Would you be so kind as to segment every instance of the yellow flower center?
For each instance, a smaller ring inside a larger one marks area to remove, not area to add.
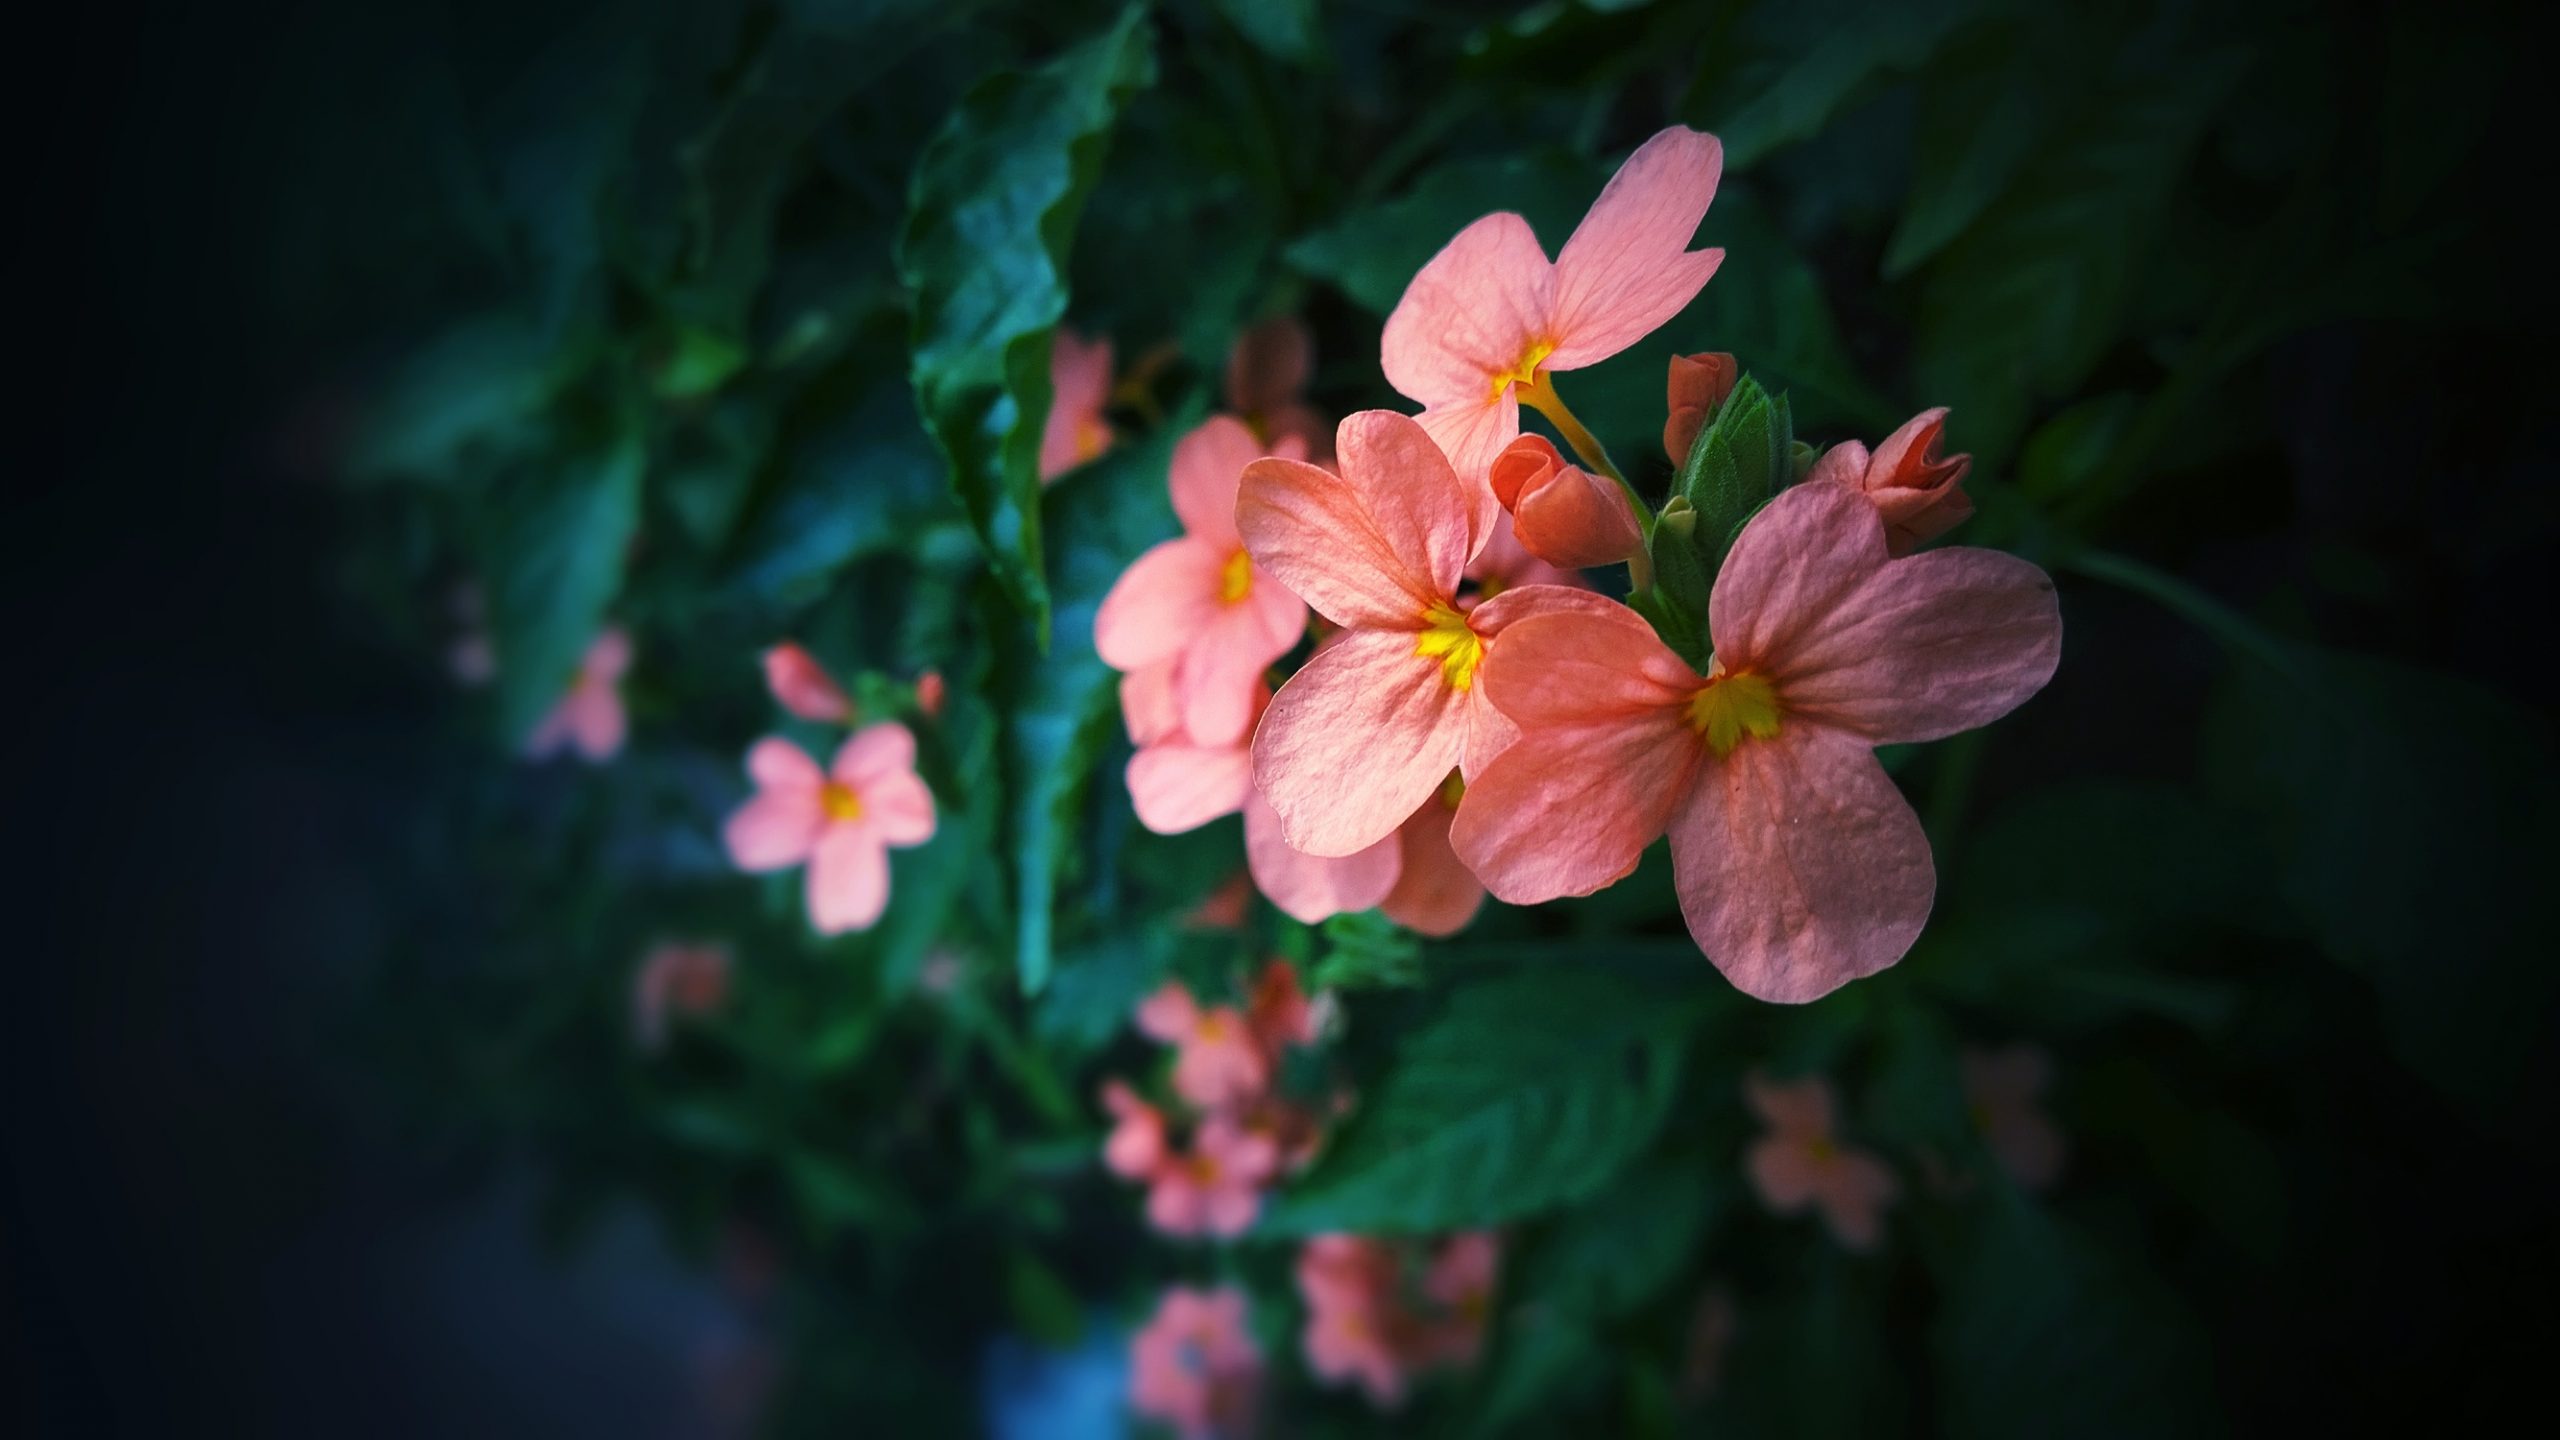
[[[1551,341],[1541,339],[1532,341],[1523,351],[1520,357],[1509,370],[1496,373],[1491,379],[1489,403],[1498,401],[1508,387],[1515,383],[1525,386],[1533,386],[1537,383],[1539,367],[1555,348]]]
[[[1074,433],[1074,451],[1077,463],[1081,464],[1097,458],[1109,448],[1113,436],[1107,424],[1097,417],[1085,417],[1078,420]]]
[[[1250,554],[1240,547],[1227,561],[1221,573],[1219,587],[1219,597],[1222,603],[1233,604],[1246,598],[1253,589],[1253,570]]]
[[[1470,690],[1484,653],[1483,642],[1472,629],[1465,615],[1445,603],[1431,605],[1423,614],[1424,629],[1420,632],[1414,653],[1420,657],[1439,659],[1446,683],[1454,690],[1464,692]]]
[[[1774,690],[1766,678],[1746,671],[1714,677],[1692,697],[1687,710],[1690,727],[1702,734],[1718,758],[1727,757],[1746,735],[1760,739],[1771,739],[1779,732],[1780,708]]]
[[[863,815],[863,807],[857,794],[851,786],[839,781],[829,781],[820,788],[820,804],[823,812],[831,821],[848,822],[857,820]]]

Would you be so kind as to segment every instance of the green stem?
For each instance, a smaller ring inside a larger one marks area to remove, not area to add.
[[[1565,404],[1544,372],[1539,370],[1529,381],[1515,383],[1515,394],[1520,403],[1534,409],[1554,425],[1584,465],[1616,482],[1638,521],[1641,539],[1638,550],[1628,558],[1631,586],[1636,592],[1651,589],[1654,578],[1648,549],[1655,521],[1651,510],[1608,455],[1603,445],[1579,420]]]

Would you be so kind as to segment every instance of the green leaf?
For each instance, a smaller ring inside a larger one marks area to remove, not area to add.
[[[1757,82],[1718,110],[1709,128],[1723,140],[1727,165],[1738,170],[1750,166],[1773,150],[1816,136],[1833,116],[1880,78],[1925,66],[1939,42],[1971,7],[1969,0],[1939,0],[1935,3],[1881,0],[1848,8],[1829,6],[1805,45],[1783,66],[1764,67]]]
[[[1648,343],[1647,354],[1728,350],[1767,387],[1792,393],[1803,407],[1805,421],[1846,424],[1879,437],[1904,417],[1861,376],[1839,333],[1824,281],[1754,196],[1743,186],[1730,183],[1721,188],[1702,226],[1698,242],[1723,247],[1727,256],[1697,302]],[[1657,358],[1649,398],[1651,423],[1659,425],[1661,396]]]
[[[1083,1316],[1075,1295],[1053,1269],[1028,1250],[1016,1250],[1007,1269],[1007,1303],[1018,1331],[1053,1350],[1072,1348],[1083,1334]]]
[[[1608,177],[1586,160],[1559,150],[1542,150],[1526,156],[1458,161],[1431,171],[1399,197],[1354,212],[1288,246],[1284,258],[1303,274],[1330,282],[1362,307],[1382,315],[1392,310],[1416,272],[1464,226],[1487,214],[1507,210],[1525,215],[1552,255],[1598,194]]]
[[[484,474],[504,458],[523,454],[539,442],[541,414],[558,388],[554,352],[529,322],[511,314],[494,312],[457,323],[409,356],[368,408],[348,457],[347,472],[358,480],[415,480],[451,484]]]
[[[1152,34],[1144,5],[1131,5],[1109,29],[1030,74],[995,76],[971,90],[920,159],[896,263],[914,302],[912,382],[927,427],[948,460],[950,480],[1008,596],[1032,618],[1045,649],[1050,607],[1041,536],[1039,450],[1050,398],[1050,336],[1066,309],[1065,263],[1084,200],[1099,170],[1110,130],[1128,96],[1155,76]]]
[[[1715,1212],[1718,1197],[1705,1169],[1696,1162],[1656,1160],[1630,1167],[1605,1193],[1559,1217],[1523,1269],[1516,1293],[1541,1303],[1557,1305],[1593,1319],[1613,1320],[1643,1306],[1686,1271]]]
[[[500,666],[498,693],[502,733],[511,744],[521,741],[563,695],[588,647],[605,626],[606,612],[620,589],[626,553],[637,530],[646,448],[637,426],[626,425],[517,483],[500,513],[486,563],[494,643]]]
[[[1482,982],[1457,992],[1441,1015],[1412,1036],[1323,1160],[1261,1222],[1266,1233],[1364,1232],[1421,1233],[1500,1223],[1581,1198],[1601,1188],[1646,1144],[1664,1117],[1684,1048],[1686,1011],[1644,990],[1596,973],[1546,970]]]
[[[1009,626],[999,650],[998,699],[1004,715],[1002,753],[1010,804],[1008,853],[1014,867],[1017,968],[1025,994],[1038,992],[1051,969],[1053,912],[1062,876],[1075,859],[1077,822],[1095,765],[1119,723],[1116,708],[1117,675],[1092,650],[1092,622],[1104,596],[1140,552],[1177,532],[1167,481],[1178,423],[1165,426],[1143,443],[1125,444],[1046,492],[1044,508],[1051,531],[1057,644],[1044,656],[1029,637]]]
[[[2073,109],[2069,88],[2083,82],[2074,44],[2033,46],[2006,27],[1959,44],[1931,70],[1930,82],[1919,89],[1910,203],[1888,243],[1881,270],[1888,277],[1901,277],[1951,243],[2006,191],[2055,117]]]
[[[1320,928],[1327,947],[1312,976],[1314,987],[1351,989],[1409,987],[1420,983],[1422,977],[1421,950],[1414,935],[1376,911],[1330,917]]]
[[[1791,419],[1783,397],[1774,399],[1747,374],[1740,379],[1709,425],[1702,427],[1677,478],[1677,489],[1699,516],[1691,539],[1706,561],[1710,576],[1717,572],[1742,524],[1791,480],[1790,449],[1793,442]]]
[[[1215,0],[1217,10],[1239,31],[1273,59],[1300,63],[1311,58],[1321,37],[1317,0]]]

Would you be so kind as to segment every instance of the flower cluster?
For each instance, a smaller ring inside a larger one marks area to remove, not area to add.
[[[1918,548],[1966,516],[1967,456],[1939,457],[1945,410],[1925,411],[1872,451],[1854,441],[1799,460],[1773,406],[1726,354],[1675,357],[1669,368],[1664,444],[1686,477],[1722,466],[1717,515],[1690,478],[1656,516],[1563,402],[1552,377],[1623,352],[1680,311],[1716,271],[1721,251],[1688,249],[1721,173],[1716,138],[1675,126],[1630,156],[1552,263],[1518,215],[1493,214],[1465,228],[1417,274],[1384,329],[1384,378],[1423,412],[1362,411],[1340,422],[1331,465],[1310,462],[1305,440],[1215,416],[1178,446],[1169,481],[1185,533],[1140,557],[1101,607],[1096,649],[1125,674],[1131,793],[1142,823],[1169,834],[1242,810],[1255,884],[1285,912],[1304,921],[1373,905],[1427,935],[1463,928],[1488,892],[1515,905],[1588,894],[1628,876],[1652,840],[1668,835],[1681,911],[1704,954],[1746,993],[1775,1002],[1806,1002],[1899,960],[1934,903],[1934,865],[1918,820],[1873,755],[1876,746],[1936,739],[1994,721],[2043,687],[2059,659],[2059,607],[2042,570],[1998,551]],[[1704,457],[1746,385],[1757,404],[1759,458]],[[1627,563],[1628,604],[1582,587],[1571,570]],[[1581,462],[1519,424],[1523,404],[1545,416]],[[1274,690],[1271,667],[1297,653],[1309,610],[1320,638]]]
[[[1186,1440],[1201,1440],[1212,1435],[1238,1437],[1251,1432],[1262,1381],[1262,1359],[1247,1329],[1247,1302],[1244,1292],[1230,1285],[1212,1291],[1175,1286],[1164,1293],[1153,1316],[1132,1338],[1129,1403],[1138,1414],[1165,1422]]]
[[[1434,1368],[1472,1366],[1482,1350],[1500,1264],[1500,1242],[1492,1232],[1474,1231],[1447,1237],[1427,1257],[1393,1241],[1349,1235],[1320,1235],[1302,1246],[1296,1264],[1296,1281],[1309,1313],[1302,1346],[1311,1371],[1326,1382],[1357,1384],[1377,1407],[1400,1405],[1414,1376]]]
[[[1319,1115],[1281,1095],[1277,1080],[1286,1051],[1314,1040],[1312,1012],[1292,965],[1277,959],[1266,965],[1245,1005],[1204,1006],[1178,981],[1169,982],[1140,1004],[1136,1019],[1142,1032],[1175,1049],[1171,1086],[1191,1115],[1187,1147],[1176,1143],[1173,1117],[1120,1079],[1106,1081],[1100,1098],[1113,1123],[1102,1153],[1115,1174],[1148,1187],[1147,1213],[1152,1224],[1167,1235],[1234,1237],[1252,1226],[1264,1192],[1281,1174],[1311,1160],[1322,1134]]]

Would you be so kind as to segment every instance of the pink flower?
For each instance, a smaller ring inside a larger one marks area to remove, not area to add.
[[[1385,325],[1381,357],[1386,379],[1400,393],[1424,405],[1421,422],[1468,480],[1482,482],[1496,454],[1519,433],[1517,390],[1542,391],[1549,373],[1583,368],[1616,355],[1672,318],[1701,290],[1722,259],[1721,249],[1686,250],[1710,203],[1721,171],[1721,145],[1713,136],[1674,126],[1647,140],[1617,172],[1551,265],[1526,220],[1509,212],[1488,215],[1467,226],[1416,275]]]
[[[1975,1123],[1992,1155],[2018,1186],[2030,1190],[2046,1190],[2059,1178],[2067,1148],[2062,1133],[2044,1112],[2040,1100],[2050,1080],[2050,1063],[2045,1052],[2029,1045],[1994,1051],[1966,1050],[1960,1058],[1963,1088]]]
[[[856,732],[843,743],[825,772],[800,748],[776,737],[759,741],[748,753],[748,771],[758,791],[728,819],[723,836],[733,861],[740,869],[758,873],[807,863],[807,905],[816,931],[830,935],[869,928],[884,912],[890,889],[889,846],[912,847],[930,839],[937,824],[932,794],[914,771],[914,739],[903,725],[882,722]]]
[[[1237,533],[1239,476],[1265,452],[1246,427],[1230,416],[1214,416],[1178,442],[1171,465],[1172,500],[1186,532],[1143,553],[1107,594],[1095,618],[1094,639],[1102,660],[1123,672],[1138,672],[1170,662],[1182,729],[1199,743],[1218,744],[1246,733],[1263,670],[1299,642],[1307,610],[1298,597],[1259,569]],[[1304,453],[1298,441],[1283,441],[1283,452]]]
[[[1729,395],[1739,377],[1739,365],[1731,353],[1705,352],[1694,355],[1673,357],[1669,363],[1667,386],[1668,416],[1664,431],[1664,449],[1675,467],[1684,464],[1698,434]]]
[[[762,662],[769,690],[786,711],[805,720],[848,724],[854,711],[847,695],[804,648],[793,642],[784,642],[763,652]]]
[[[1785,1085],[1754,1074],[1745,1081],[1746,1098],[1768,1127],[1768,1134],[1751,1145],[1746,1156],[1746,1172],[1767,1206],[1779,1213],[1796,1213],[1810,1206],[1820,1210],[1840,1244],[1853,1251],[1872,1251],[1881,1239],[1883,1210],[1900,1191],[1892,1171],[1870,1153],[1840,1144],[1834,1136],[1832,1089],[1820,1076]]]
[[[1509,512],[1498,512],[1486,543],[1464,572],[1467,579],[1474,582],[1475,603],[1493,599],[1508,590],[1530,585],[1556,585],[1579,589],[1590,588],[1579,571],[1560,568],[1530,553],[1517,539],[1513,520]],[[1462,609],[1469,604],[1462,594]]]
[[[1310,1311],[1302,1343],[1310,1371],[1328,1382],[1357,1381],[1377,1407],[1393,1409],[1403,1402],[1411,1367],[1408,1358],[1416,1342],[1416,1324],[1400,1301],[1401,1267],[1398,1254],[1381,1242],[1350,1235],[1328,1235],[1312,1238],[1300,1249],[1295,1278]]]
[[[938,670],[928,669],[920,674],[915,685],[916,706],[926,719],[934,719],[939,717],[946,702],[947,688],[944,678]]]
[[[1103,1103],[1115,1120],[1104,1146],[1104,1162],[1111,1171],[1129,1180],[1150,1180],[1166,1160],[1168,1152],[1167,1127],[1163,1113],[1139,1097],[1126,1083],[1116,1079],[1106,1082],[1102,1091]]]
[[[1462,931],[1480,910],[1486,894],[1484,886],[1455,854],[1448,837],[1465,786],[1453,770],[1438,792],[1423,802],[1394,835],[1401,856],[1396,883],[1380,904],[1387,917],[1421,934],[1442,938]]]
[[[1285,914],[1304,924],[1317,924],[1337,914],[1357,913],[1379,906],[1393,890],[1401,874],[1402,850],[1394,833],[1344,857],[1317,856],[1295,848],[1284,838],[1280,817],[1260,791],[1248,788],[1243,807],[1249,873],[1256,888]]]
[[[1972,463],[1969,454],[1940,458],[1936,454],[1948,409],[1941,407],[1926,410],[1899,428],[1870,455],[1863,443],[1848,441],[1832,447],[1817,460],[1806,478],[1809,483],[1836,484],[1863,495],[1873,504],[1887,526],[1890,553],[1898,557],[1939,536],[1972,514],[1973,504],[1960,487]]]
[[[1486,690],[1523,733],[1470,783],[1451,835],[1458,854],[1497,897],[1518,905],[1592,892],[1629,874],[1647,843],[1668,830],[1683,915],[1703,951],[1739,989],[1764,1000],[1799,1004],[1895,963],[1916,939],[1934,900],[1934,869],[1919,821],[1871,754],[1874,745],[1935,739],[1996,720],[2046,684],[2058,659],[2061,623],[2051,582],[2037,567],[2003,553],[1959,547],[1892,561],[1872,508],[1840,487],[1806,483],[1784,492],[1746,526],[1711,592],[1714,661],[1701,677],[1623,606],[1536,615],[1511,626],[1487,671]]]
[[[1200,1007],[1189,991],[1178,981],[1169,981],[1140,1004],[1136,1016],[1139,1030],[1160,1042],[1178,1047],[1174,1073],[1174,1089],[1188,1102],[1206,1110],[1241,1105],[1259,1096],[1269,1084],[1269,1061],[1246,1017],[1233,1006]]]
[[[1426,1273],[1422,1290],[1442,1311],[1428,1330],[1423,1347],[1434,1363],[1471,1367],[1481,1354],[1499,1268],[1501,1242],[1490,1230],[1456,1234],[1445,1241]]]
[[[701,1016],[719,1009],[728,994],[732,960],[728,947],[717,944],[668,943],[655,946],[646,954],[633,982],[634,1033],[643,1049],[655,1049],[663,1043],[669,1016]]]
[[[1262,1190],[1278,1171],[1281,1157],[1275,1139],[1228,1116],[1213,1114],[1202,1120],[1193,1132],[1189,1155],[1169,1154],[1154,1172],[1146,1210],[1151,1223],[1168,1235],[1234,1237],[1249,1229],[1259,1207]]]
[[[1567,606],[1615,607],[1587,592],[1552,586],[1519,587],[1465,611],[1457,600],[1463,569],[1485,543],[1497,511],[1491,492],[1462,483],[1431,438],[1410,417],[1370,410],[1345,419],[1337,433],[1342,476],[1289,459],[1261,459],[1247,467],[1236,510],[1237,526],[1257,564],[1342,628],[1275,696],[1252,740],[1254,784],[1276,813],[1286,845],[1317,857],[1347,857],[1384,841],[1436,790],[1453,767],[1473,773],[1510,734],[1476,685],[1478,668],[1504,626],[1544,609]]]
[[[1201,1440],[1212,1435],[1239,1437],[1250,1434],[1262,1378],[1262,1360],[1247,1328],[1247,1303],[1244,1291],[1230,1285],[1215,1290],[1168,1288],[1150,1321],[1132,1338],[1130,1404],[1138,1414],[1170,1425],[1186,1440]]]
[[[1053,333],[1051,360],[1052,401],[1044,427],[1039,464],[1044,485],[1106,453],[1115,437],[1104,417],[1112,381],[1113,350],[1109,340],[1091,341],[1060,325]]]
[[[1276,315],[1239,336],[1229,354],[1224,378],[1227,407],[1245,420],[1265,443],[1275,444],[1292,437],[1307,447],[1308,454],[1322,454],[1331,441],[1330,429],[1302,397],[1313,368],[1313,342],[1305,324],[1292,315]]]
[[[1553,444],[1542,436],[1523,433],[1497,454],[1491,465],[1490,484],[1498,500],[1512,516],[1516,538],[1527,552],[1559,568],[1586,568],[1622,563],[1644,544],[1640,523],[1623,489],[1617,483],[1566,463]]]
[[[631,661],[632,647],[627,632],[616,626],[602,631],[586,652],[564,696],[528,737],[524,750],[528,758],[541,759],[572,746],[589,762],[602,762],[620,751],[626,736],[626,715],[617,684]]]

